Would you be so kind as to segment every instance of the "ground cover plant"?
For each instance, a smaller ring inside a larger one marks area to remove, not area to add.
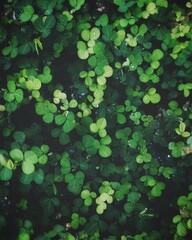
[[[192,104],[191,100],[192,82],[192,64],[191,60],[192,44],[191,20],[192,14],[192,2],[160,0],[108,0],[104,1],[78,0],[6,0],[1,2],[0,49],[1,80],[0,97],[0,130],[1,134],[0,157],[0,235],[2,240],[16,239],[21,240],[73,240],[77,239],[92,240],[104,239],[109,240],[145,240],[172,239],[177,240],[192,239],[192,219]]]

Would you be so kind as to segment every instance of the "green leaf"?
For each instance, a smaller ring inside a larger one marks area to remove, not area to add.
[[[184,132],[180,135],[182,135],[182,137],[189,137],[190,135],[190,133],[188,132]]]
[[[24,132],[20,131],[15,131],[13,134],[13,136],[16,142],[17,142],[22,145],[25,141],[25,136]]]
[[[79,49],[77,53],[79,57],[79,58],[85,60],[83,59],[87,59],[89,56],[89,54],[87,50],[85,49],[80,49],[80,51]]]
[[[5,167],[7,166],[7,162],[3,154],[0,153],[0,164]]]
[[[133,35],[127,34],[126,42],[130,45],[129,46],[133,47],[137,46],[137,41],[136,37],[131,36]]]
[[[191,231],[192,227],[192,219],[188,219],[187,224],[188,227]]]
[[[147,32],[148,28],[145,24],[141,24],[141,26],[139,28],[139,34],[142,36]]]
[[[43,116],[43,120],[45,123],[49,123],[48,124],[53,122],[54,118],[54,117],[53,113],[47,113]]]
[[[181,133],[185,131],[186,127],[185,123],[184,122],[180,122],[179,129],[181,132]]]
[[[88,197],[90,198],[86,198],[84,201],[85,206],[89,207],[90,205],[91,207],[93,200],[92,202],[92,198]]]
[[[33,174],[29,174],[21,173],[20,178],[20,182],[26,185],[30,184],[32,182],[33,178]]]
[[[44,38],[48,36],[50,33],[51,32],[50,29],[53,28],[56,22],[55,17],[53,15],[49,15],[48,17],[47,15],[45,22],[43,22],[41,18],[36,19],[34,23],[34,26],[36,30],[42,33],[42,35]]]
[[[48,108],[51,113],[55,113],[57,110],[57,108],[55,104],[51,103],[49,103],[48,106]]]
[[[186,196],[181,196],[179,197],[177,202],[178,206],[183,206],[187,205],[188,199]]]
[[[157,61],[163,58],[164,54],[162,51],[163,50],[157,49],[155,49],[152,54],[152,56],[151,56],[153,61]]]
[[[155,95],[150,96],[150,99],[151,103],[156,104],[160,102],[161,98],[161,96],[157,93],[153,94]]]
[[[67,187],[69,191],[75,194],[79,194],[81,190],[81,186],[82,187],[80,183],[79,184],[78,180],[74,179],[72,180],[71,181],[68,185]]]
[[[82,139],[83,141],[83,145],[88,154],[92,155],[96,154],[97,150],[99,146],[99,144],[98,140],[95,140],[92,136],[88,135],[84,135]]]
[[[12,51],[12,47],[11,46],[3,48],[2,53],[4,56],[8,56],[11,52]]]
[[[95,40],[97,40],[98,39],[100,35],[100,31],[99,28],[93,27],[91,30],[90,35],[90,39]]]
[[[100,200],[104,202],[105,200],[106,202],[109,197],[109,194],[108,194],[104,192],[104,194],[103,192],[100,196]]]
[[[89,53],[88,53],[86,44],[84,42],[80,41],[78,41],[77,46],[78,49],[77,54],[78,55],[80,59],[87,59],[89,57]]]
[[[30,174],[34,172],[35,170],[34,164],[30,162],[24,161],[22,164],[22,171],[26,174]]]
[[[90,37],[90,31],[86,29],[82,31],[81,36],[84,41],[89,41]]]
[[[33,174],[33,179],[35,183],[39,185],[43,183],[44,179],[44,173],[42,169],[40,169],[36,170]]]
[[[69,103],[69,107],[72,108],[76,108],[78,104],[76,100],[74,99],[72,99]]]
[[[102,86],[106,84],[106,78],[104,76],[101,76],[97,77],[97,80],[98,84]]]
[[[161,196],[161,189],[156,185],[152,188],[151,192],[152,196],[157,197]]]
[[[173,222],[175,224],[181,221],[182,219],[181,215],[176,215],[175,217],[174,215]]]
[[[97,133],[99,129],[96,123],[92,123],[91,122],[90,127],[91,132],[96,133]]]
[[[83,4],[84,4],[85,0],[69,0],[70,5],[75,9],[73,11],[79,10]]]
[[[23,231],[22,231],[19,233],[18,240],[30,240],[30,236],[27,232]]]
[[[165,187],[165,184],[161,182],[160,182],[156,183],[156,185],[152,188],[151,192],[152,196],[157,197],[161,196],[162,192],[162,191]]]
[[[179,222],[177,226],[177,234],[181,237],[185,237],[187,234],[187,230],[182,222]]]
[[[97,20],[95,24],[97,25],[95,26],[101,26],[99,25],[104,26],[106,26],[108,23],[108,15],[104,13],[105,14],[102,14],[100,18]]]
[[[50,1],[44,0],[38,0],[37,3],[36,3],[39,8],[45,11],[45,14],[49,15],[47,14],[50,13],[50,10],[52,14],[52,10],[55,6],[57,1],[55,0]]]
[[[104,66],[103,71],[104,69],[104,73],[103,76],[106,77],[111,77],[113,75],[113,71],[112,66],[111,68],[108,64],[107,66]]]
[[[8,90],[12,93],[14,93],[16,90],[16,86],[14,82],[15,81],[8,81],[7,86]]]
[[[31,19],[34,12],[34,8],[30,5],[29,5],[25,7],[24,6],[23,11],[19,17],[21,21],[22,22],[26,22],[30,20]]]
[[[104,211],[103,207],[104,206],[101,205],[97,206],[96,211],[98,214],[102,214]]]
[[[67,119],[64,124],[63,127],[63,131],[67,133],[68,133],[74,129],[75,125],[74,115],[72,112],[68,114]]]
[[[149,89],[148,92],[149,95],[154,95],[156,92],[156,88],[153,88],[153,87]]]
[[[140,154],[136,157],[136,162],[140,164],[144,162],[144,156]]]
[[[61,145],[64,145],[70,142],[70,138],[68,134],[62,131],[59,137],[59,141]]]
[[[8,160],[6,166],[7,164],[7,168],[10,169],[14,169],[14,165],[12,161],[10,160]]]
[[[26,151],[24,154],[24,158],[26,162],[34,164],[38,162],[38,158],[35,152],[31,151]]]
[[[83,190],[81,193],[81,198],[85,199],[89,197],[90,195],[90,191],[88,190]]]
[[[0,170],[0,179],[3,181],[7,181],[11,179],[12,175],[12,170],[7,168],[4,168]]]
[[[192,144],[192,136],[190,136],[187,140],[187,144],[190,145]]]
[[[31,48],[29,43],[27,42],[25,43],[24,43],[18,47],[18,50],[19,54],[24,55],[28,54],[30,52]]]
[[[55,118],[55,123],[58,125],[62,125],[65,121],[66,119],[64,115],[57,115]]]
[[[102,118],[98,119],[96,123],[98,128],[100,129],[104,129],[106,127],[107,123],[106,119],[105,118]]]
[[[16,47],[14,49],[13,47],[10,55],[11,58],[15,58],[18,54],[18,50]]]
[[[103,33],[103,37],[104,41],[108,42],[112,42],[111,41],[115,40],[115,39],[117,35],[117,33],[112,29],[114,28],[110,25],[107,25],[102,28]]]
[[[124,208],[125,212],[130,213],[134,210],[135,207],[133,203],[129,202],[127,202],[124,206]]]
[[[14,94],[15,96],[16,101],[19,103],[21,103],[23,100],[23,91],[21,89],[17,89]]]
[[[134,204],[135,204],[139,201],[140,197],[140,193],[134,192],[132,192],[128,194],[128,201]]]
[[[11,149],[10,155],[12,159],[18,161],[22,161],[23,159],[23,154],[21,150],[19,149],[13,149],[12,151]]]
[[[60,162],[61,166],[62,166],[61,170],[62,174],[65,174],[63,175],[70,173],[71,169],[71,165],[69,159],[65,158],[62,158]]]
[[[73,180],[74,180],[74,175],[70,173],[65,176],[65,180],[68,184],[69,183]]]
[[[145,104],[149,104],[150,102],[150,96],[148,94],[143,97],[143,101]]]
[[[149,14],[154,14],[156,11],[156,7],[155,3],[151,2],[147,5],[146,10]]]
[[[119,124],[125,124],[126,122],[126,118],[123,114],[119,113],[117,115],[117,120]]]
[[[101,144],[106,145],[110,144],[111,142],[112,141],[110,136],[108,135],[104,137],[100,140],[100,142]]]
[[[101,145],[99,148],[99,155],[104,158],[105,158],[109,157],[112,153],[111,149],[107,146],[105,145]]]

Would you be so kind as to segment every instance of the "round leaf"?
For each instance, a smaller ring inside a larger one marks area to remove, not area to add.
[[[23,159],[23,154],[21,150],[19,149],[15,149],[11,150],[10,154],[11,158],[17,161],[22,161]]]
[[[109,157],[112,153],[111,149],[107,146],[103,145],[102,144],[99,148],[99,155],[104,158],[105,158]]]
[[[31,163],[26,161],[25,160],[22,164],[22,171],[26,174],[30,174],[34,172],[35,171],[35,167],[34,167],[33,163]]]

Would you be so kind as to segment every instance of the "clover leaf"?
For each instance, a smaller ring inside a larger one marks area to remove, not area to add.
[[[22,102],[24,97],[23,90],[19,89],[16,89],[16,85],[14,81],[11,80],[7,82],[7,84],[8,92],[7,90],[4,94],[4,99],[9,102],[11,102],[15,100],[17,103],[21,103]]]
[[[102,30],[103,32],[103,36],[101,37],[105,40],[103,41],[109,42],[114,41],[117,35],[118,34],[114,31],[112,26],[110,25],[105,25],[107,26],[103,26]]]
[[[45,123],[52,123],[54,119],[54,114],[57,110],[57,109],[56,105],[47,100],[46,100],[42,102],[38,102],[36,105],[36,113],[39,115],[43,115],[43,119]]]
[[[107,146],[105,145],[100,145],[99,150],[99,155],[104,158],[105,158],[109,157],[112,153],[111,149]]]
[[[169,146],[169,148],[171,151],[171,155],[176,158],[178,158],[182,156],[182,149],[183,149],[185,145],[184,142],[180,141],[178,142],[170,142],[168,148]]]
[[[107,125],[107,122],[105,118],[101,118],[97,120],[96,123],[91,123],[90,125],[90,129],[93,133],[97,133],[98,131],[99,135],[102,135],[102,133],[105,129]]]
[[[0,179],[3,181],[9,181],[12,177],[12,170],[8,168],[4,168],[0,169]]]
[[[77,44],[78,52],[77,53],[79,58],[85,60],[83,59],[87,59],[89,57],[89,53],[88,53],[86,44],[82,41],[79,41]]]
[[[30,5],[28,5],[24,7],[22,12],[19,17],[21,22],[25,22],[29,21],[32,17],[34,12],[34,8]]]
[[[95,24],[97,25],[95,26],[101,26],[99,25],[104,26],[106,26],[108,23],[108,15],[104,13],[105,14],[102,14],[98,20],[97,20]]]
[[[135,205],[133,203],[129,202],[127,202],[124,206],[124,208],[125,212],[130,214],[131,213],[132,213],[135,208]]]
[[[162,192],[162,191],[165,187],[165,184],[162,182],[157,182],[153,187],[151,191],[152,196],[157,197],[161,196]]]
[[[85,173],[78,171],[80,172],[78,172],[74,175],[70,173],[66,175],[65,176],[65,180],[68,184],[67,188],[68,188],[69,191],[75,194],[79,194],[82,188],[83,183],[85,175],[83,174]]]
[[[188,83],[184,84],[183,83],[179,85],[178,88],[179,91],[183,91],[184,96],[187,97],[190,95],[190,90],[192,90],[192,83]]]
[[[179,222],[177,226],[177,234],[181,237],[185,237],[187,234],[187,230],[185,226],[182,222]]]
[[[88,135],[84,135],[82,139],[83,147],[86,151],[88,154],[92,155],[96,154],[97,150],[98,149],[100,144],[99,145],[99,141],[93,138],[92,136]]]
[[[107,208],[107,203],[110,204],[113,202],[113,198],[112,196],[114,192],[114,190],[112,193],[108,192],[109,193],[105,192],[102,192],[100,196],[96,198],[96,202],[98,205],[96,209],[97,213],[99,214],[103,214],[104,210],[108,209]]]
[[[70,173],[71,169],[71,166],[70,161],[68,157],[69,157],[69,154],[68,153],[64,153],[62,156],[60,163],[61,167],[62,166],[61,170],[62,174],[65,174],[63,175]]]
[[[152,154],[146,153],[142,154],[139,154],[136,158],[136,162],[140,164],[144,162],[150,162],[152,158],[151,155]]]
[[[125,40],[128,44],[129,46],[133,47],[137,46],[137,38],[132,36],[131,34],[127,34],[127,38]]]
[[[158,61],[163,58],[164,54],[162,51],[163,50],[158,49],[154,49],[156,50],[153,50],[151,58],[153,61]]]
[[[81,193],[81,198],[84,199],[84,205],[88,207],[92,205],[93,200],[91,199],[96,198],[96,193],[94,192],[90,192],[90,191],[86,189],[87,190],[83,190]]]
[[[26,174],[30,174],[34,172],[35,170],[34,164],[30,162],[24,161],[22,164],[22,171]]]
[[[84,4],[85,0],[69,0],[70,5],[73,7],[72,12],[74,12],[80,9],[83,4]]]
[[[156,93],[156,89],[155,88],[151,88],[147,91],[149,92],[143,97],[143,101],[145,104],[149,104],[150,102],[154,104],[156,104],[160,102],[161,98],[160,94]]]
[[[180,122],[179,126],[180,127],[175,129],[175,130],[177,134],[182,136],[183,137],[189,137],[190,135],[191,134],[187,131],[185,131],[186,127],[185,123],[184,122]]]
[[[54,16],[52,15],[50,15],[45,18],[45,21],[39,17],[34,21],[34,25],[35,29],[41,33],[42,33],[42,37],[45,38],[50,35],[51,31],[51,27],[52,29],[55,25],[56,21]]]
[[[33,179],[36,184],[41,185],[43,183],[44,179],[44,171],[41,169],[36,170],[33,174]]]
[[[17,36],[13,36],[11,39],[10,46],[3,48],[2,53],[5,57],[6,56],[10,55],[11,58],[13,58],[17,57],[18,53],[18,41]]]
[[[22,151],[19,149],[13,149],[12,151],[11,149],[10,156],[13,160],[17,161],[21,162],[19,161],[23,161],[24,156]]]

